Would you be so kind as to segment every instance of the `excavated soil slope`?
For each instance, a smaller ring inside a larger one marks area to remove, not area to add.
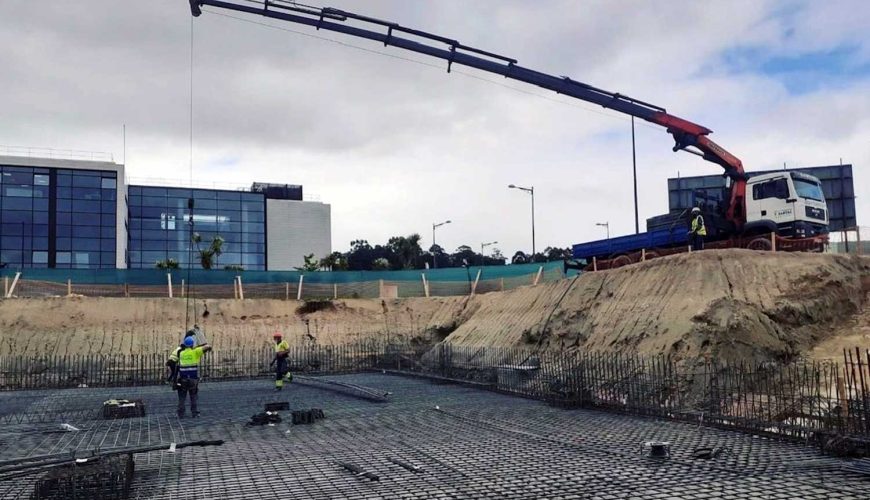
[[[860,325],[866,294],[870,284],[870,260],[836,255],[756,252],[745,250],[725,250],[676,255],[609,271],[583,274],[576,279],[479,297],[465,313],[466,318],[446,341],[456,344],[479,346],[537,346],[543,349],[577,349],[610,352],[641,353],[669,353],[682,360],[710,356],[734,360],[788,359],[834,337],[850,321]]]
[[[292,344],[343,344],[372,339],[432,343],[442,340],[450,330],[458,311],[466,298],[445,298],[393,300],[384,301],[356,299],[322,303],[270,300],[220,300],[196,301],[198,321],[216,349],[248,348],[267,345],[275,331],[281,331]],[[75,297],[71,298],[20,299],[0,301],[0,354],[53,352],[58,354],[137,353],[165,352],[179,341],[185,326],[185,301],[181,299],[156,298],[152,299],[98,298]],[[194,304],[190,304],[191,317]]]
[[[788,359],[803,352],[819,358],[842,356],[842,347],[865,346],[870,330],[870,314],[864,306],[870,286],[870,259],[844,256],[723,250],[670,256],[614,270],[582,274],[579,278],[473,297],[421,298],[380,301],[359,299],[321,303],[269,300],[207,300],[208,316],[203,318],[203,301],[197,301],[198,320],[217,349],[264,346],[278,329],[293,343],[341,344],[370,339],[434,344],[445,339],[452,344],[476,346],[514,346],[546,349],[639,353],[669,353],[682,360],[713,356],[729,359]],[[186,321],[184,299],[75,298],[17,299],[0,301],[0,353],[163,353],[178,341]]]

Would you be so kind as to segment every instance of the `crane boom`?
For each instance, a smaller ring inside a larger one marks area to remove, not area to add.
[[[455,40],[414,29],[404,27],[399,24],[331,8],[315,8],[284,0],[189,0],[192,16],[200,16],[202,6],[210,6],[304,25],[366,39],[447,61],[447,72],[454,64],[470,67],[530,84],[627,114],[664,127],[674,139],[673,151],[684,150],[695,154],[724,168],[725,175],[732,179],[731,197],[725,216],[739,231],[746,219],[744,205],[746,178],[741,161],[709,138],[710,129],[668,113],[664,108],[624,95],[603,90],[567,77],[550,75],[518,65],[516,60],[461,44]],[[372,25],[387,29],[385,33],[347,24],[348,19],[368,27]],[[396,35],[406,34],[436,44],[429,44]]]

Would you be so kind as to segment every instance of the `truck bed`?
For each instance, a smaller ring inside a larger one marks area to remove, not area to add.
[[[592,258],[605,259],[619,255],[639,251],[643,249],[651,250],[655,248],[672,247],[688,243],[687,231],[684,224],[677,223],[671,228],[658,229],[642,233],[617,237],[572,245],[572,259],[591,261]]]

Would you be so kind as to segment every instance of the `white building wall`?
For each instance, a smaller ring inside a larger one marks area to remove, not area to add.
[[[291,270],[304,264],[304,256],[313,253],[319,260],[331,253],[331,205],[319,202],[267,199],[266,206],[267,270]]]

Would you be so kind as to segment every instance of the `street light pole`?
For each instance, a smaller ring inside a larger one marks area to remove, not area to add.
[[[443,225],[451,223],[451,220],[447,220],[440,223],[432,223],[433,241],[432,246],[434,247],[436,245],[435,240],[435,229]],[[433,251],[433,269],[437,268],[437,256]]]
[[[608,241],[610,239],[609,232],[609,220],[608,222],[602,223],[597,223],[594,225],[598,226],[605,227],[606,231],[607,239]]]
[[[481,243],[481,266],[483,266],[485,262],[484,252],[484,248],[491,245],[498,244],[498,241],[491,241],[493,242]]]
[[[534,198],[534,187],[532,186],[527,188],[510,184],[507,188],[514,189],[518,189],[527,192],[531,195],[531,209],[532,219],[531,223],[532,235],[532,258],[533,260],[536,253],[535,238],[535,221]]]

